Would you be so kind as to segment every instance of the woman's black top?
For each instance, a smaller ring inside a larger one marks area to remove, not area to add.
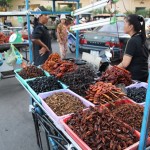
[[[34,64],[37,66],[42,64],[47,60],[49,56],[52,52],[51,43],[51,38],[49,33],[47,27],[42,24],[38,23],[38,24],[35,28],[32,34],[32,39],[40,39],[50,50],[50,52],[47,51],[42,57],[39,53],[39,51],[42,47],[38,45],[33,43],[33,54]]]
[[[126,69],[131,72],[132,78],[134,80],[143,81],[141,82],[146,82],[148,77],[148,57],[149,55],[148,48],[146,48],[145,44],[142,43],[142,38],[140,34],[135,34],[131,37],[132,38],[128,40],[125,51],[125,55],[128,55],[132,57],[131,63],[129,65]]]

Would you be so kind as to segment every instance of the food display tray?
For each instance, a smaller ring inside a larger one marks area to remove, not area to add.
[[[126,89],[135,87],[138,88],[143,87],[147,89],[148,87],[148,83],[144,82],[138,82],[134,84],[130,84],[132,85],[126,87]],[[138,103],[133,100],[131,100],[138,104],[143,105],[141,106],[145,106],[145,102],[141,103]]]
[[[30,86],[27,82],[30,81],[32,81],[36,79],[36,78],[31,78],[33,79],[29,79],[25,80],[25,84],[28,90],[36,100],[39,100],[37,101],[41,103],[41,101],[38,95]],[[66,89],[69,87],[67,86],[58,80],[58,83],[59,81],[62,87],[62,89]],[[42,78],[43,77],[39,77],[37,78]]]
[[[62,90],[57,90],[49,92],[41,93],[38,95],[43,106],[47,112],[50,118],[52,118],[57,122],[59,123],[60,119],[64,118],[69,115],[71,114],[67,114],[63,116],[60,116],[56,115],[56,113],[45,103],[44,99],[45,99],[50,96],[56,93],[62,92],[71,94],[72,95],[78,98],[79,98],[80,101],[83,102],[84,105],[88,108],[90,106],[94,106],[92,107],[96,106],[82,97],[78,95],[72,91],[68,89],[60,89]]]
[[[70,129],[68,125],[65,123],[72,117],[70,116],[67,117],[61,120],[60,121],[63,126],[70,137],[80,146],[82,150],[92,150],[85,142],[78,137],[76,133],[74,133],[72,129]],[[139,143],[140,142],[137,142],[135,143],[129,147],[124,150],[137,150]],[[139,140],[140,138],[140,133],[137,131],[135,131],[135,135],[136,135]]]
[[[19,73],[22,69],[21,68],[19,69],[14,70],[15,73],[18,80],[24,84],[26,87],[26,82],[25,81],[29,79],[27,79],[23,79],[19,74]],[[50,76],[48,72],[44,70],[43,69],[45,76]],[[30,78],[30,79],[34,79],[35,78]]]
[[[65,118],[60,120],[61,123],[68,134],[83,150],[92,150],[85,142],[78,137],[76,133],[73,133],[75,132],[71,129],[69,127],[66,123],[71,117],[72,116],[68,116]],[[117,106],[129,103],[131,104],[135,104],[136,103],[129,99],[125,99],[121,100],[115,101],[115,105]],[[139,141],[137,142],[125,149],[126,150],[137,150],[139,145]],[[100,109],[104,109],[102,108],[107,107],[109,108],[111,105],[112,104],[108,103],[102,106],[100,106]],[[135,135],[139,138],[137,139],[140,139],[140,131],[139,133],[136,129],[135,131]],[[150,138],[148,138],[147,142],[147,146],[149,146],[150,144]],[[127,126],[128,127],[129,125],[125,123]]]

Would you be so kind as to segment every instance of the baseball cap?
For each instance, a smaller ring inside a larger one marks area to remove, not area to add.
[[[40,6],[36,8],[33,10],[37,12],[44,11],[48,11],[44,6]],[[41,14],[35,14],[34,17],[38,19],[39,18]]]

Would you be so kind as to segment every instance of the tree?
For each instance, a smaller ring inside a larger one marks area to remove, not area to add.
[[[150,18],[150,8],[149,10],[148,8],[147,13],[148,18]]]
[[[50,11],[52,11],[52,7],[51,6],[47,6],[46,9]]]
[[[5,7],[5,8],[10,6],[10,2],[13,0],[0,0],[0,5],[1,7]]]
[[[146,17],[150,17],[150,9],[143,9],[145,10],[140,10],[136,12],[136,14],[141,15],[146,18]]]
[[[65,11],[69,12],[73,11],[73,8],[72,7],[64,6],[65,7],[60,7],[62,8],[58,7],[55,9],[58,11],[63,11],[61,12]]]
[[[124,13],[127,15],[134,14],[135,14],[135,11],[128,11]]]

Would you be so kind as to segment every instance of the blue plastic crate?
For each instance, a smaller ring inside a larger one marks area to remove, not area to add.
[[[22,85],[26,85],[26,82],[25,81],[29,79],[24,79],[19,75],[19,72],[23,69],[17,69],[13,71],[15,72],[17,78],[19,81],[20,82],[24,84]],[[51,76],[50,75],[47,71],[44,70],[43,69],[45,76],[49,77],[47,76]],[[30,78],[30,79],[34,79],[39,77],[34,77],[36,78]],[[38,68],[42,69],[39,67],[38,67]]]
[[[31,94],[33,97],[34,98],[40,103],[41,103],[41,101],[38,95],[39,93],[38,94],[31,88],[27,82],[30,81],[37,79],[35,78],[31,78],[33,79],[29,79],[25,80],[25,82],[27,89]],[[60,82],[62,86],[62,89],[68,89],[68,86],[67,86],[58,80],[58,82]],[[41,78],[43,77],[39,77],[37,78]]]
[[[17,78],[21,83],[25,84],[25,80],[18,74],[22,69],[18,69],[14,70],[15,73]]]

